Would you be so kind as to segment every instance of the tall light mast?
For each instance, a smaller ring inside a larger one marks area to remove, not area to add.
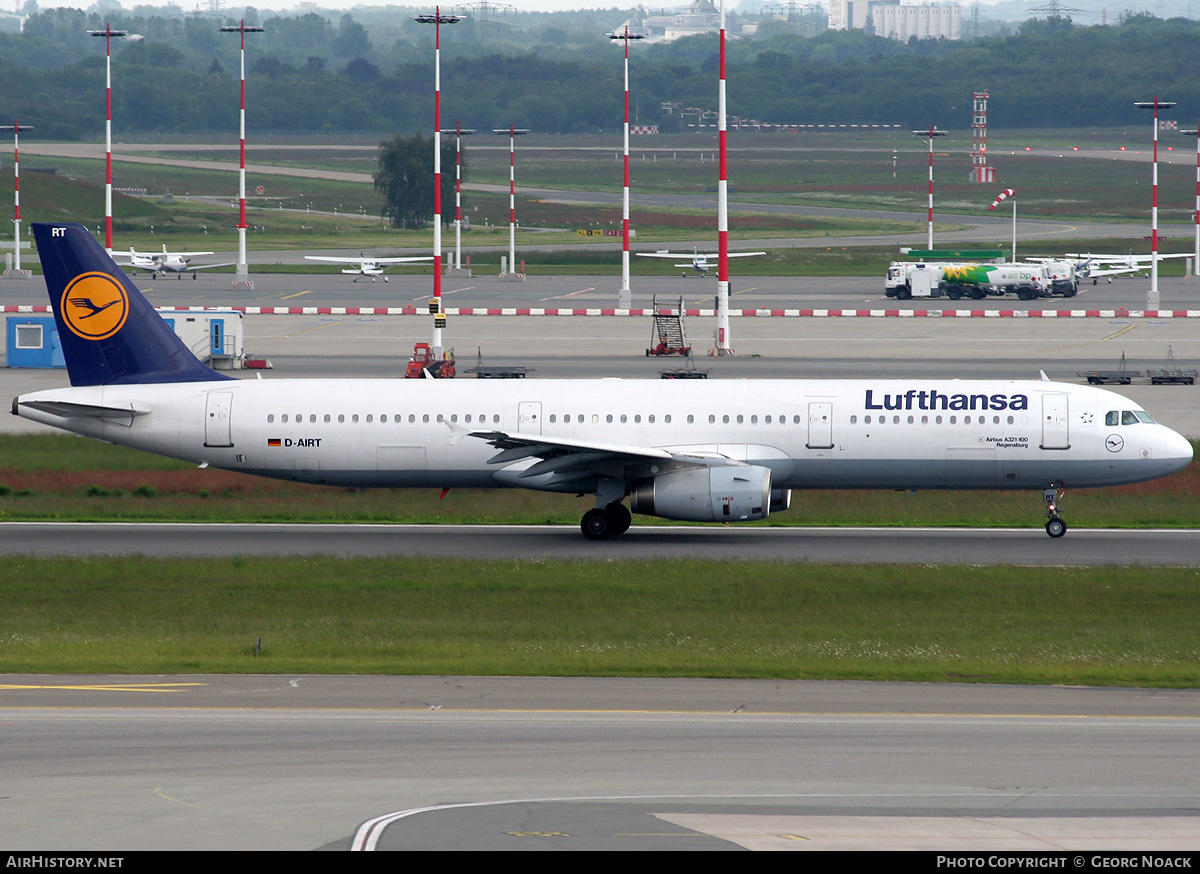
[[[88,31],[89,35],[96,37],[104,37],[106,41],[106,177],[105,200],[105,249],[111,256],[112,250],[112,141],[111,133],[112,123],[111,78],[111,39],[128,36],[128,31],[115,30],[106,22],[104,31]]]
[[[928,216],[927,249],[932,250],[934,245],[933,199],[934,164],[933,159],[933,141],[935,137],[948,135],[946,131],[938,129],[931,125],[928,131],[922,130],[913,131],[914,135],[928,139]]]
[[[719,51],[718,119],[719,169],[718,194],[718,261],[717,330],[715,355],[722,356],[735,354],[731,344],[729,313],[728,235],[727,185],[726,118],[726,21],[724,0],[721,0],[720,11]]]
[[[517,129],[510,124],[509,129],[494,129],[493,133],[499,135],[507,135],[510,140],[510,219],[509,252],[506,276],[515,279],[520,279],[515,259],[515,137],[529,133],[529,129]]]
[[[255,25],[246,25],[244,18],[239,25],[221,26],[219,32],[236,32],[240,34],[240,150],[239,177],[239,220],[237,225],[239,236],[239,248],[235,284],[250,288],[254,287],[249,279],[246,246],[246,232],[247,228],[246,215],[245,145],[246,137],[245,112],[246,81],[245,60],[245,33],[250,32],[264,32],[264,27]]]
[[[1152,205],[1151,216],[1152,222],[1151,245],[1152,252],[1151,265],[1151,286],[1147,298],[1147,310],[1159,310],[1160,300],[1158,281],[1158,156],[1159,109],[1168,109],[1174,107],[1177,103],[1160,101],[1156,95],[1152,102],[1138,102],[1134,104],[1138,108],[1153,110],[1153,154],[1152,177]]]
[[[430,301],[430,312],[435,316],[431,346],[433,354],[440,359],[443,350],[442,339],[442,330],[446,323],[446,317],[442,310],[441,196],[441,135],[440,112],[440,25],[453,24],[461,20],[462,16],[441,14],[438,5],[433,15],[422,15],[413,17],[418,23],[433,24],[435,28],[434,173],[434,293]]]
[[[19,185],[19,132],[33,130],[32,126],[20,125],[15,119],[13,124],[0,126],[0,131],[12,131],[14,135],[14,264],[13,272],[9,275],[19,278],[23,275],[20,262],[21,246],[21,240],[20,227],[21,223]]]
[[[640,34],[631,34],[627,24],[621,33],[613,33],[608,35],[611,40],[624,40],[624,115],[623,138],[624,164],[622,215],[623,248],[622,253],[622,282],[619,292],[618,307],[628,309],[632,305],[630,280],[630,171],[629,76],[629,40],[645,38]]]
[[[461,137],[475,134],[473,129],[463,130],[459,121],[453,131],[446,129],[441,133],[454,133],[456,138],[455,225],[455,254],[451,262],[452,270],[462,271],[461,242],[462,214],[461,209],[461,152]]]
[[[1196,196],[1195,211],[1193,219],[1195,227],[1194,255],[1193,264],[1193,275],[1200,275],[1200,125],[1195,129],[1178,131],[1182,134],[1193,136],[1196,140],[1197,147],[1196,154],[1197,158],[1196,181]]]

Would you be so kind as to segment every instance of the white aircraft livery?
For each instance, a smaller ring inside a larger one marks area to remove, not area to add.
[[[1099,388],[1037,380],[645,380],[563,380],[237,379],[202,366],[81,224],[33,224],[33,228],[72,386],[22,395],[12,401],[13,414],[73,432],[205,465],[283,479],[357,487],[524,488],[596,496],[580,525],[586,537],[600,541],[627,530],[633,512],[677,520],[719,522],[757,520],[789,507],[792,489],[1021,489],[1042,492],[1051,537],[1066,533],[1058,502],[1062,489],[1144,482],[1181,470],[1192,461],[1192,444],[1124,397]]]

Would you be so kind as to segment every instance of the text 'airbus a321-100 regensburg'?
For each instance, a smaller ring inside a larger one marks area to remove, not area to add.
[[[33,224],[72,387],[25,394],[12,400],[12,413],[66,430],[201,464],[283,479],[357,487],[521,488],[595,495],[595,507],[582,516],[586,537],[602,540],[625,532],[633,512],[677,520],[720,522],[756,520],[788,507],[793,489],[1023,489],[1043,493],[1051,537],[1066,532],[1056,501],[1060,489],[1117,485],[1161,478],[1183,468],[1192,460],[1191,444],[1121,395],[1096,388],[1038,380],[784,380],[674,381],[573,380],[235,379],[202,366],[82,225]]]

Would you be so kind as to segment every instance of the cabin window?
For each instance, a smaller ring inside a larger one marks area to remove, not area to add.
[[[556,423],[556,416],[555,414],[551,414],[549,418],[549,422],[552,424]]]
[[[730,422],[730,418],[727,414],[722,416],[722,421],[724,424],[728,424]]]
[[[639,414],[635,414],[634,417],[634,422],[636,423],[640,423],[641,421],[641,415]]]
[[[736,418],[736,422],[739,424],[743,424],[743,416],[739,414]]]
[[[310,414],[309,418],[309,422],[311,423],[315,423],[317,419],[316,414]]]
[[[764,424],[771,424],[772,422],[772,416],[767,414],[764,418]]]
[[[795,415],[794,417],[793,415],[793,424],[800,424],[801,419],[799,415]]]
[[[869,415],[865,415],[864,418],[864,423],[867,424],[871,424],[872,422],[872,417]]]
[[[956,424],[957,420],[956,416],[950,416],[949,419],[949,424]]]
[[[993,419],[993,424],[996,425],[1000,424],[1000,417],[998,416],[994,416]]]
[[[912,424],[914,424],[915,420],[916,419],[912,416],[910,414],[907,418],[907,423],[911,425]]]
[[[422,422],[427,424],[430,420],[429,414],[423,414],[422,417]]]
[[[935,419],[935,424],[940,425],[943,423],[943,417],[939,415]]]
[[[283,414],[281,417],[281,422],[286,424],[289,420],[288,414]]]
[[[453,423],[457,423],[458,419],[458,415],[456,414],[452,414],[449,420]]]
[[[444,421],[444,417],[443,414],[437,414],[436,417],[436,421],[440,423]]]
[[[971,420],[972,421],[970,416],[965,416],[964,419],[964,424],[971,424]]]
[[[900,416],[898,415],[894,415],[893,418],[893,424],[899,424],[900,422]]]
[[[672,419],[672,418],[670,414],[666,414],[664,417],[664,423],[669,424],[671,423]]]
[[[599,423],[599,415],[597,414],[593,414],[592,417],[592,423],[595,424]]]
[[[414,423],[416,422],[416,418],[415,414],[409,414],[408,419],[409,423]]]
[[[620,422],[623,423],[627,423],[627,418],[628,420],[627,414],[621,414],[620,417]]]
[[[921,417],[921,424],[925,425],[929,423],[929,418],[926,414]]]
[[[267,423],[273,423],[275,418],[274,414],[268,414],[267,418],[266,419]]]
[[[1010,425],[1014,424],[1014,417],[1012,416],[1008,416],[1007,419],[1007,423]]]
[[[712,424],[716,422],[716,418],[715,415],[710,414],[708,418],[709,423]]]
[[[655,420],[655,416],[654,414],[650,414],[647,418],[648,423],[654,424]]]
[[[613,421],[613,415],[611,414],[607,414],[606,417],[606,423],[612,423]]]
[[[368,423],[372,423],[373,421],[373,415],[371,414],[367,414],[365,418],[365,422]]]
[[[331,421],[331,415],[329,414],[325,414],[322,420],[326,423],[330,423]]]
[[[857,416],[855,415],[851,415],[850,418],[850,424],[856,424],[857,422]]]
[[[339,424],[341,424],[345,422],[345,414],[339,414],[338,416],[338,420]]]

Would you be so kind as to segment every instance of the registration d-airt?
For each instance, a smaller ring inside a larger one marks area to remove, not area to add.
[[[601,540],[624,533],[634,513],[702,523],[758,520],[788,507],[794,489],[1019,489],[1041,494],[1054,538],[1066,532],[1057,501],[1062,489],[1108,486],[1156,479],[1180,470],[1193,459],[1190,443],[1118,393],[1043,380],[831,380],[629,381],[610,379],[493,381],[376,379],[237,379],[202,366],[82,225],[33,224],[72,387],[25,394],[12,400],[12,413],[73,432],[205,465],[283,479],[352,487],[524,488],[595,496],[580,525],[586,537]]]

